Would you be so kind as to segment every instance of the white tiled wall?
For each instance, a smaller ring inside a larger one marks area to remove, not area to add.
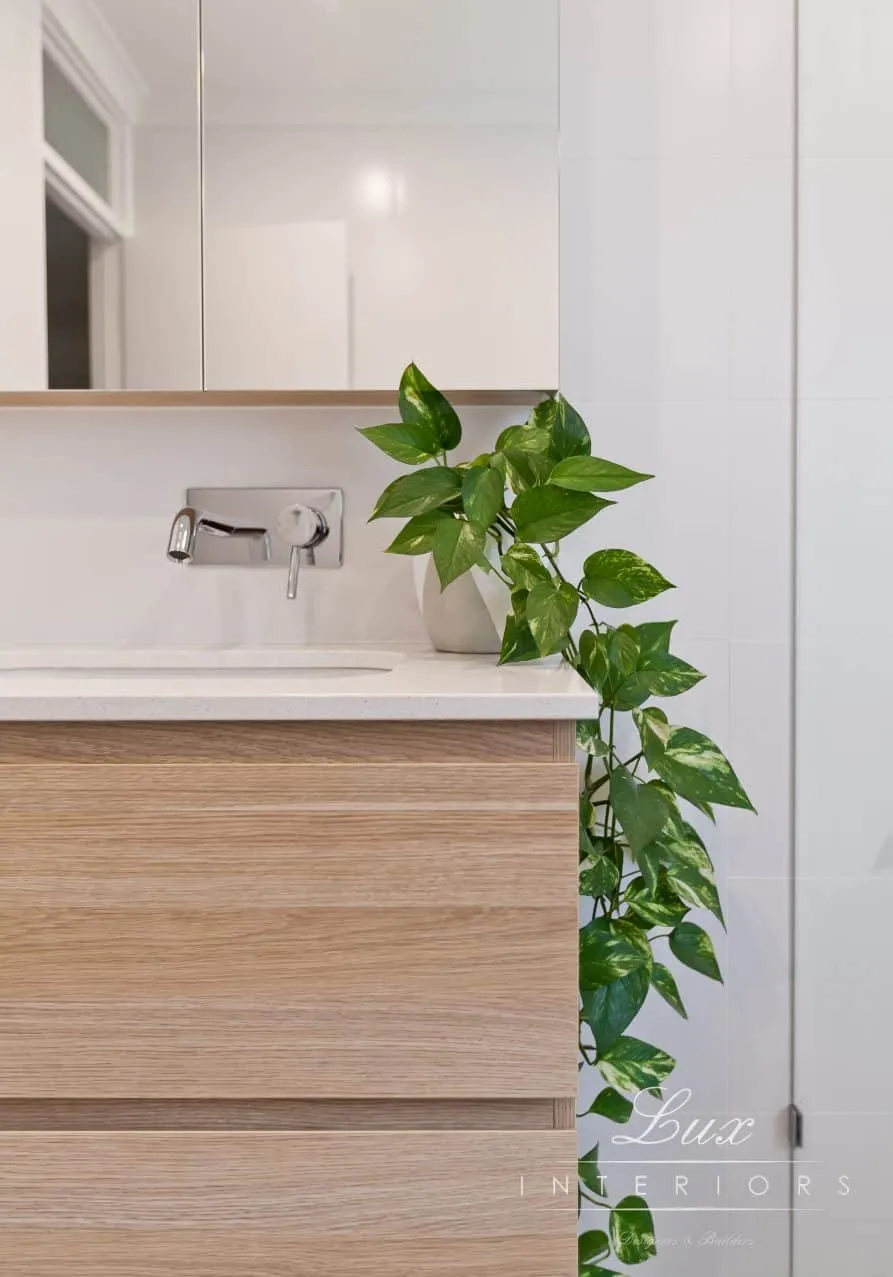
[[[562,387],[589,419],[599,453],[657,474],[599,520],[598,543],[625,545],[653,559],[680,588],[648,608],[654,615],[679,616],[678,649],[710,675],[709,682],[668,710],[726,745],[761,814],[725,813],[712,837],[728,906],[729,935],[715,937],[727,976],[725,989],[682,978],[691,1018],[685,1025],[661,1006],[649,1007],[635,1032],[674,1051],[680,1063],[670,1087],[691,1087],[693,1112],[755,1117],[758,1134],[738,1157],[776,1160],[789,1156],[781,1115],[789,1099],[791,629],[793,430],[794,0],[564,0],[562,89]],[[787,1169],[772,1170],[771,1212],[754,1213],[743,1168],[726,1168],[716,1214],[679,1214],[668,1168],[652,1169],[648,1183],[664,1247],[649,1270],[662,1277],[755,1274],[782,1277],[788,1266]],[[601,1136],[603,1158],[613,1157],[604,1126],[586,1121],[581,1134],[587,1148]],[[691,1158],[692,1152],[672,1147],[638,1150],[639,1157]],[[701,1161],[718,1155],[705,1147],[693,1153]],[[596,541],[572,547],[581,558]]]
[[[890,475],[893,470],[893,237],[893,9],[889,4],[801,0],[801,241],[799,489],[798,765],[797,1090],[807,1118],[805,1156],[851,1176],[852,1194],[821,1216],[797,1216],[795,1273],[824,1276],[843,1268],[879,1274],[889,1267],[889,1205],[883,1194],[893,1123],[884,1060],[890,1041],[889,1013],[893,995],[889,918],[893,900],[893,820],[888,723],[893,702],[887,670],[893,632],[890,583],[893,516]]]

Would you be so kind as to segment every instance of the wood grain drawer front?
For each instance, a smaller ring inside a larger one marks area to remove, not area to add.
[[[572,1132],[508,1132],[228,1134],[0,1134],[0,1244],[5,1270],[18,1277],[254,1277],[308,1277],[355,1271],[374,1277],[572,1277],[576,1273],[575,1138]]]
[[[202,764],[0,764],[0,1095],[8,1097],[475,1097],[571,1095],[576,1086],[576,769],[572,763],[504,765]]]

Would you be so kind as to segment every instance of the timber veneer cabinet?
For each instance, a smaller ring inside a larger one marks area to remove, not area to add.
[[[576,1272],[577,784],[572,723],[530,722],[0,724],[0,1266],[13,1277],[312,1277],[354,1271],[366,1277],[571,1277]]]

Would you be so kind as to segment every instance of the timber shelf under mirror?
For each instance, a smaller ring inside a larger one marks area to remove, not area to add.
[[[312,722],[285,723],[0,723],[0,1252],[15,1277],[255,1277],[314,1277],[358,1265],[366,1277],[571,1277],[576,1272],[577,784],[572,722]]]
[[[0,408],[41,408],[202,407],[312,407],[327,408],[350,407],[397,407],[397,392],[384,390],[280,390],[258,391],[127,391],[62,391],[0,392]],[[533,407],[556,392],[531,390],[460,390],[444,390],[450,402],[459,407]]]

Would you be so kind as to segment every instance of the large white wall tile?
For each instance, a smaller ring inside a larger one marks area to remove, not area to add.
[[[893,361],[889,358],[893,340],[893,254],[889,250],[893,205],[893,160],[805,159],[801,167],[800,222],[800,394],[806,400],[818,398],[867,399],[893,398]]]
[[[731,0],[731,59],[732,65],[730,147],[737,157],[790,158],[794,155],[795,115],[795,0]]]
[[[893,82],[889,73],[893,60],[893,10],[884,3],[856,3],[852,0],[800,0],[800,128],[801,150],[804,158],[893,158]]]
[[[730,657],[730,734],[726,744],[734,766],[759,815],[735,810],[726,813],[723,825],[732,876],[775,881],[788,881],[792,872],[791,841],[792,769],[792,675],[791,640],[770,643],[732,643]]]
[[[575,160],[563,165],[561,186],[562,208],[562,385],[570,396],[590,400],[722,400],[728,394],[730,355],[730,251],[727,168],[723,161],[679,160]]]
[[[727,139],[730,80],[731,0],[564,0],[562,7],[562,147],[564,157],[597,156],[601,158],[712,157],[723,155]]]
[[[792,638],[793,579],[792,553],[794,532],[792,497],[794,477],[793,404],[787,400],[767,401],[734,402],[730,411],[730,632],[733,640],[789,646]]]
[[[733,161],[729,207],[730,261],[730,393],[734,399],[792,399],[794,363],[794,170],[790,157],[745,157]]]

